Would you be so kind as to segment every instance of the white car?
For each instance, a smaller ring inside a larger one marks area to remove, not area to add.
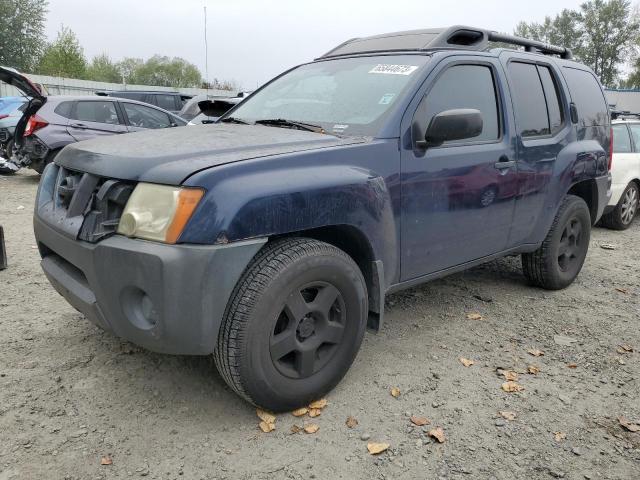
[[[603,226],[618,230],[627,229],[631,224],[638,210],[640,195],[640,115],[622,115],[617,119],[612,121],[614,149],[613,160],[611,169],[612,179],[612,195],[601,221]]]

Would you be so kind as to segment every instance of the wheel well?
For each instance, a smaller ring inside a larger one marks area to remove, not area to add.
[[[348,225],[334,225],[290,233],[276,238],[296,236],[294,237],[307,237],[328,243],[342,250],[350,256],[358,266],[365,280],[368,292],[369,310],[378,314],[382,314],[378,306],[381,305],[381,285],[385,280],[378,277],[374,265],[375,258],[372,247],[364,234],[356,228]]]
[[[597,188],[595,180],[592,179],[579,182],[573,185],[566,194],[578,196],[583,199],[589,208],[592,224],[595,223],[598,208],[597,201]]]

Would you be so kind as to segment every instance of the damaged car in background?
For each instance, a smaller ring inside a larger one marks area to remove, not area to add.
[[[12,69],[0,67],[0,80],[5,82],[21,90],[31,98],[16,125],[11,151],[7,152],[6,159],[0,162],[0,173],[13,173],[24,167],[28,167],[40,173],[59,153],[67,145],[92,138],[145,130],[185,126],[187,122],[173,113],[151,105],[133,100],[110,97],[86,96],[43,96],[39,89],[23,75]]]
[[[15,128],[18,122],[27,106],[28,98],[22,97],[4,97],[0,99],[0,157],[9,158],[8,152],[13,151],[13,139]]]

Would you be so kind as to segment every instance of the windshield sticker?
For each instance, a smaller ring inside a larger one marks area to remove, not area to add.
[[[378,103],[380,105],[386,105],[390,104],[395,96],[395,93],[387,93],[382,96]]]
[[[339,124],[335,124],[333,127],[333,131],[337,133],[340,133],[347,129],[349,126],[350,125]]]
[[[408,65],[379,64],[372,69],[368,73],[388,74],[401,75],[409,75],[419,68],[418,66]]]

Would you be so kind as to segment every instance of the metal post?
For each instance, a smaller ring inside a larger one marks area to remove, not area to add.
[[[3,228],[4,227],[0,226],[0,270],[3,270],[7,268],[7,259],[4,238],[4,233]]]
[[[204,30],[205,52],[205,81],[207,85],[207,90],[208,88],[209,77],[208,64],[208,52],[207,29],[207,13],[206,4],[204,7]]]

